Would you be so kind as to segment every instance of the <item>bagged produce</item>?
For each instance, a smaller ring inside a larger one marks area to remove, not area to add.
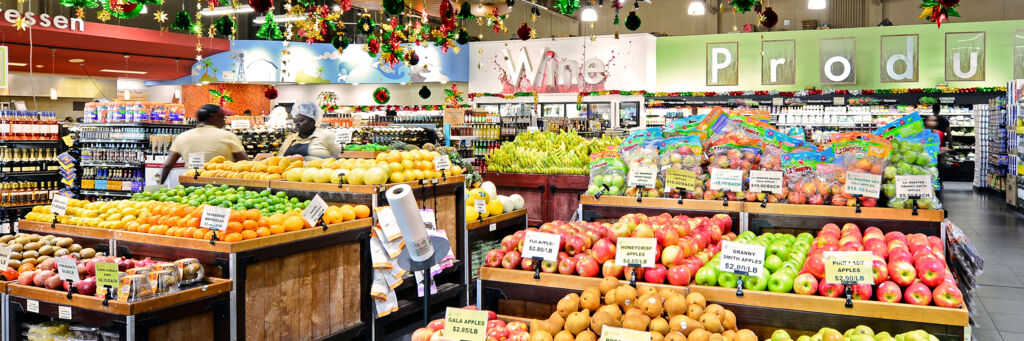
[[[179,281],[180,285],[186,285],[202,281],[204,278],[204,269],[197,259],[193,258],[185,258],[174,261],[174,263],[177,268]]]
[[[836,179],[839,184],[839,193],[833,193],[833,205],[843,205],[854,206],[859,202],[861,206],[872,207],[877,206],[877,197],[881,194],[872,192],[875,183],[880,190],[882,174],[887,164],[892,148],[891,143],[879,136],[862,132],[840,134],[831,145],[836,159]],[[870,179],[863,181],[856,181],[853,192],[846,187],[851,173],[858,173],[858,178],[870,178],[877,175],[877,184],[875,179]],[[850,200],[856,195],[864,195],[858,200]]]
[[[814,150],[814,146],[806,141],[788,136],[774,129],[767,128],[762,131],[762,139],[764,146],[764,151],[759,165],[759,169],[766,170],[774,170],[778,171],[782,170],[781,156],[788,153],[805,152]]]
[[[784,154],[781,158],[782,162],[784,183],[788,192],[783,201],[794,204],[807,204],[820,205],[831,202],[832,194],[838,190],[838,184],[835,177],[835,156],[831,150],[819,151],[801,152]]]
[[[927,131],[904,139],[896,138],[891,141],[893,149],[889,159],[889,163],[884,172],[884,183],[882,187],[883,192],[888,199],[887,206],[893,208],[914,208],[915,201],[896,197],[896,177],[906,175],[925,175],[930,177],[932,184],[931,192],[924,197],[916,200],[917,208],[928,209],[940,209],[941,205],[935,196],[934,191],[938,182],[938,173],[934,154],[929,152],[927,146],[929,139],[937,139],[937,135],[933,132]]]
[[[668,138],[690,136],[698,136],[701,138],[705,138],[705,132],[699,129],[699,125],[708,115],[697,115],[671,121],[667,123],[662,131],[662,137],[667,139]]]
[[[660,179],[657,179],[659,158],[659,148],[663,140],[651,138],[645,140],[635,148],[633,150],[630,161],[626,161],[628,170],[626,180],[626,184],[625,196],[636,196],[641,189],[637,186],[630,185],[635,183],[639,183],[639,180],[634,178],[642,174],[646,176],[653,174],[654,182],[654,186],[644,186],[642,195],[646,197],[661,197],[663,189],[663,184]]]
[[[591,154],[592,161],[590,165],[590,180],[586,194],[589,195],[613,195],[617,196],[623,194],[625,188],[626,166],[617,152],[610,151]]]
[[[682,194],[678,188],[670,187],[663,190],[665,197],[676,198],[698,199],[703,197],[705,177],[707,177],[702,166],[706,162],[700,138],[696,135],[689,136],[670,138],[661,141],[659,156],[659,178],[664,184],[669,169],[679,169],[693,172],[696,179],[693,190],[683,192]]]
[[[748,179],[750,169],[755,169],[760,163],[764,144],[757,138],[750,137],[741,132],[733,132],[721,136],[712,144],[709,157],[708,171],[711,172],[711,168],[731,169],[743,171],[742,179]],[[725,197],[729,200],[741,200],[745,198],[745,193],[729,192],[711,189],[708,184],[703,195],[705,200],[717,200]],[[708,183],[712,181],[709,177]]]

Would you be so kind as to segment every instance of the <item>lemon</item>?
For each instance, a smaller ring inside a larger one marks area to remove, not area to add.
[[[478,219],[480,215],[476,212],[474,207],[472,206],[466,206],[465,211],[466,209],[466,221],[474,221]]]
[[[492,200],[486,204],[486,207],[489,215],[498,215],[502,213],[504,208],[503,204],[498,200]]]

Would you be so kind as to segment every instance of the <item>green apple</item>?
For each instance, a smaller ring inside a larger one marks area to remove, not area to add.
[[[766,255],[775,255],[779,257],[782,261],[788,260],[790,252],[790,247],[788,243],[784,240],[776,240],[767,247],[766,251]]]
[[[718,285],[722,287],[731,288],[737,288],[737,281],[738,277],[736,274],[729,272],[721,272],[718,276],[717,281]]]
[[[704,266],[698,270],[695,276],[695,280],[696,284],[701,285],[710,286],[714,286],[718,284],[717,278],[718,276],[716,268],[712,266]]]
[[[780,272],[774,273],[769,276],[768,285],[767,287],[769,291],[783,293],[787,293],[793,290],[793,283],[795,278],[795,274],[787,271],[785,272]]]
[[[810,336],[805,335],[801,335],[803,336],[798,337],[796,341],[809,341],[811,340]]]
[[[874,336],[875,341],[889,341],[894,340],[894,339],[889,332],[885,331],[878,333]]]
[[[875,334],[873,330],[869,327],[865,325],[859,325],[852,329],[854,335],[869,335],[873,337]]]
[[[771,341],[777,341],[792,340],[792,339],[788,333],[785,330],[779,329],[773,333],[771,337]]]
[[[766,290],[769,280],[770,273],[766,270],[761,273],[761,276],[743,276],[744,288],[749,290],[762,291]]]
[[[774,273],[781,268],[783,264],[783,260],[778,256],[774,254],[769,254],[765,259],[764,264],[764,268]]]
[[[854,334],[847,338],[846,339],[846,340],[851,341],[875,341],[873,337],[868,335],[856,334]]]

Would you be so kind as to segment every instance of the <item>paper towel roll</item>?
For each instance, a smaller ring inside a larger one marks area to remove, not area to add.
[[[402,184],[393,187],[386,191],[385,195],[390,205],[412,260],[419,262],[423,261],[432,257],[434,253],[433,247],[430,243],[426,228],[419,213],[416,200],[413,194],[412,188],[406,184]]]

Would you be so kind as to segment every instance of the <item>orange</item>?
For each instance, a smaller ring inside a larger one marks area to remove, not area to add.
[[[185,228],[181,236],[181,237],[190,238],[194,238],[195,231],[198,229],[194,227],[188,227],[186,228]]]
[[[238,211],[232,210],[230,216],[229,221],[236,222],[241,222],[244,220],[244,216],[242,212]]]
[[[186,213],[185,207],[180,205],[176,205],[175,207],[171,209],[170,215],[174,216],[179,217],[185,216],[187,212]]]
[[[189,219],[191,218],[185,217],[181,217],[178,222],[177,226],[180,227],[188,227],[189,225]]]
[[[240,233],[228,233],[225,237],[224,235],[223,241],[228,242],[235,242],[240,241],[243,239]]]
[[[202,239],[206,234],[209,230],[205,228],[197,228],[193,233],[192,238],[197,239]]]
[[[242,239],[246,240],[251,239],[258,237],[258,235],[256,231],[252,230],[242,230],[241,235]]]
[[[279,225],[281,225],[286,217],[282,214],[280,213],[276,213],[269,218],[269,222],[270,226]]]
[[[251,220],[258,220],[261,216],[261,212],[257,209],[249,209],[244,212],[245,216],[246,219]]]
[[[353,208],[349,207],[342,207],[340,211],[341,217],[343,221],[345,221],[354,220],[356,216],[355,210]]]
[[[151,225],[147,224],[141,224],[136,230],[136,232],[143,233],[148,233],[148,232],[151,227]]]
[[[172,227],[174,226],[178,226],[179,221],[181,220],[180,217],[176,216],[170,216],[167,220],[166,226],[167,225]]]
[[[360,219],[365,218],[370,216],[370,209],[365,205],[358,205],[354,207],[354,209],[355,217]]]
[[[137,218],[137,222],[141,224],[148,224],[149,222],[150,217],[145,215],[141,215]]]
[[[227,232],[228,233],[239,232],[243,230],[243,227],[241,223],[234,221],[230,221],[227,225],[226,233]]]
[[[269,219],[265,217],[260,217],[258,224],[261,227],[268,227],[271,225]]]
[[[35,269],[35,266],[31,263],[24,263],[19,266],[18,271],[19,273],[23,273],[29,271],[31,271]]]
[[[159,229],[160,225],[151,225],[148,230],[144,231],[145,232],[151,234],[157,234],[157,232]]]
[[[169,227],[164,233],[164,235],[169,236],[174,236],[180,228],[178,227]]]
[[[176,237],[184,237],[187,230],[187,228],[185,227],[179,227],[175,230],[174,235]]]
[[[202,239],[206,240],[210,240],[213,236],[214,235],[214,231],[210,230],[207,230],[204,234]],[[219,237],[218,239],[220,239]]]
[[[124,228],[126,231],[133,232],[137,231],[137,230],[140,225],[137,221],[131,221],[126,223]]]
[[[272,225],[269,229],[271,234],[280,234],[284,232],[284,228],[283,225]]]
[[[257,227],[259,227],[259,223],[255,220],[245,220],[242,224],[244,230],[256,230]]]
[[[271,232],[270,228],[266,227],[261,227],[256,230],[257,237],[263,237],[271,235]]]
[[[191,217],[189,218],[188,219],[188,224],[185,226],[192,227],[199,227],[200,225],[201,219],[197,217]]]
[[[325,223],[328,224],[332,224],[343,221],[343,217],[342,213],[337,210],[328,210],[325,214],[323,218]]]
[[[301,217],[293,216],[286,219],[283,224],[284,231],[297,231],[302,229],[305,222]]]

